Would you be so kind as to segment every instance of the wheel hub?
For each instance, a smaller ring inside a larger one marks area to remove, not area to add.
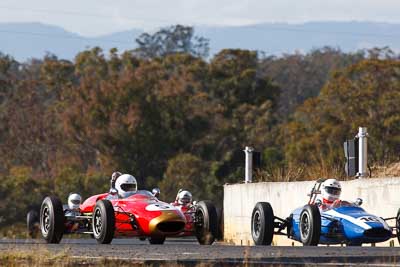
[[[102,224],[101,213],[99,209],[96,209],[94,219],[93,225],[94,224],[93,231],[94,229],[94,233],[96,236],[100,235],[102,228]]]
[[[260,212],[258,211],[256,211],[253,218],[253,227],[255,236],[258,237],[260,234],[261,225],[261,221],[260,217],[261,219]]]
[[[196,227],[198,231],[201,231],[203,229],[204,223],[204,215],[202,211],[201,210],[196,213]]]
[[[301,223],[300,228],[301,226],[301,232],[302,238],[307,238],[308,234],[309,236],[310,228],[310,221],[309,217],[307,213],[304,213],[301,218]]]
[[[50,226],[50,219],[49,208],[46,206],[43,211],[42,215],[43,221],[42,231],[46,234],[49,232]]]

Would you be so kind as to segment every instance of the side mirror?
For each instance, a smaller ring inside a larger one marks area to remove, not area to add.
[[[117,195],[118,193],[117,189],[113,188],[109,190],[111,191],[109,193],[113,196]]]
[[[322,201],[320,199],[316,199],[318,200],[315,200],[315,205],[318,207],[322,205]]]
[[[361,198],[357,198],[355,202],[354,202],[357,206],[361,206],[363,204],[363,200]]]
[[[192,204],[192,205],[196,205],[197,203],[197,201],[193,201]]]
[[[160,194],[160,189],[158,188],[153,188],[152,191],[153,196],[157,198],[159,198]]]

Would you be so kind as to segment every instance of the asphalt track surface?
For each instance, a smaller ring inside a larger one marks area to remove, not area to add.
[[[114,239],[111,245],[98,245],[94,239],[63,239],[60,244],[47,244],[39,239],[0,239],[0,253],[7,251],[39,251],[44,249],[52,253],[58,253],[67,252],[69,256],[78,259],[84,259],[94,262],[104,259],[117,260],[128,263],[156,265],[163,264],[172,265],[177,264],[183,266],[235,266],[239,265],[256,266],[352,266],[400,266],[400,247],[329,247],[323,246],[315,247],[237,246],[228,245],[218,242],[210,246],[200,246],[194,238],[167,239],[164,245],[149,245],[147,241],[141,241],[137,239]]]

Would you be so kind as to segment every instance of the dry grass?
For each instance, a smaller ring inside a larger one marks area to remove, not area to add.
[[[302,166],[289,166],[287,167],[279,168],[275,168],[268,170],[257,170],[255,173],[255,182],[279,182],[302,181],[316,180],[316,179],[325,177],[328,178],[332,177],[341,180],[350,180],[354,177],[347,177],[344,172],[344,166],[335,166],[331,167],[325,166],[314,166],[310,167]],[[396,177],[400,177],[400,161],[395,163],[388,164],[381,166],[377,165],[371,167],[371,177],[376,178]]]
[[[70,266],[71,261],[68,260],[68,251],[63,251],[55,254],[51,253],[47,250],[42,248],[42,249],[31,251],[20,251],[16,250],[10,251],[3,251],[0,255],[0,266],[48,266],[52,265],[61,266]]]
[[[189,262],[185,263],[172,261],[162,262],[140,262],[133,260],[119,260],[115,258],[110,258],[86,259],[83,257],[79,258],[70,256],[68,250],[55,254],[50,252],[44,248],[41,248],[37,250],[28,252],[26,251],[2,251],[0,254],[0,266],[9,266],[13,267],[22,266],[31,266],[35,267],[46,266],[60,266],[64,267],[75,266],[99,266],[114,267],[119,266],[123,267],[128,266],[155,266],[160,267],[175,266],[179,267],[190,266],[192,267],[221,266],[285,266],[280,264],[262,264],[252,263],[251,260],[250,251],[245,251],[243,260],[236,263],[228,262],[230,263],[218,262]]]
[[[259,170],[255,172],[255,181],[260,182],[280,182],[303,181],[315,180],[323,177],[333,177],[341,179],[344,179],[342,168],[337,167],[329,168],[317,166],[318,167],[312,167],[298,166],[294,167],[292,166],[282,168],[276,168],[269,170]]]
[[[122,267],[129,266],[153,266],[148,264],[137,262],[131,262],[124,260],[120,260],[112,258],[97,258],[97,259],[81,257],[75,257],[71,256],[67,250],[54,254],[44,249],[39,250],[30,252],[24,251],[12,251],[1,253],[0,258],[0,266],[9,266],[13,267],[22,266],[31,266],[35,267],[46,266],[60,266],[64,267],[75,266],[107,266],[111,267],[122,266]],[[165,264],[160,264],[156,266],[168,266]]]
[[[8,238],[13,239],[22,238],[26,238],[28,237],[27,228],[26,224],[22,223],[16,223],[10,226],[8,226],[0,228],[0,238]]]
[[[388,166],[373,166],[371,167],[372,177],[376,178],[393,177],[399,177],[400,175],[400,162],[395,162],[397,163],[393,163],[386,165]]]

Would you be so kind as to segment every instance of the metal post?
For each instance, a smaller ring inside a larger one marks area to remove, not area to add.
[[[246,146],[244,151],[245,153],[245,183],[250,183],[252,182],[252,178],[253,158],[253,154],[254,149],[251,147]]]
[[[366,127],[359,127],[359,131],[356,137],[359,138],[358,145],[359,143],[358,154],[358,170],[357,177],[359,178],[363,178],[368,177],[367,160],[367,139],[368,135]]]

